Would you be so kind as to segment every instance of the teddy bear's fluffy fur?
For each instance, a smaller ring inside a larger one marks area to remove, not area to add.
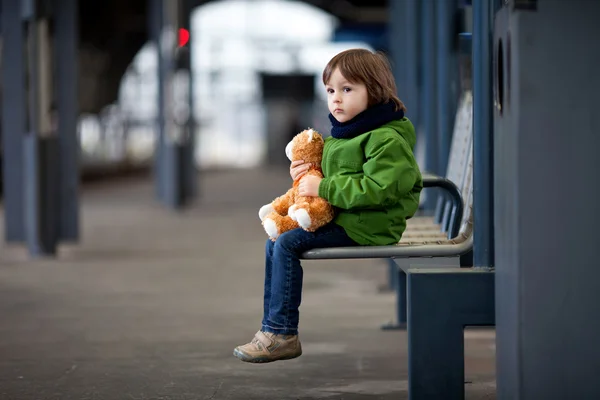
[[[313,232],[331,221],[334,215],[333,206],[321,197],[298,196],[298,186],[300,181],[304,176],[313,175],[323,177],[320,167],[321,163],[324,141],[321,135],[313,129],[307,129],[296,135],[286,148],[286,154],[291,161],[302,160],[306,163],[312,163],[306,174],[293,182],[293,186],[286,193],[260,209],[259,214],[263,226],[269,237],[274,241],[284,232],[300,227],[309,232]]]

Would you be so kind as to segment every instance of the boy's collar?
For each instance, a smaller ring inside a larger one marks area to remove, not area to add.
[[[375,129],[391,121],[401,119],[405,116],[402,110],[395,111],[396,104],[390,100],[388,103],[381,103],[373,106],[360,113],[350,120],[345,122],[341,123],[330,113],[329,118],[332,124],[331,135],[335,138],[349,139],[370,131]]]

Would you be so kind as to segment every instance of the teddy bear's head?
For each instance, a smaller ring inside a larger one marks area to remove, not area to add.
[[[324,145],[324,141],[322,137],[318,132],[311,128],[303,131],[296,135],[286,147],[285,151],[287,156],[290,161],[301,160],[308,163],[317,163],[320,165]]]

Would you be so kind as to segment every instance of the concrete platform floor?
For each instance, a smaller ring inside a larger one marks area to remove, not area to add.
[[[299,359],[263,365],[247,365],[231,356],[234,346],[248,341],[259,327],[262,310],[263,255],[265,238],[256,210],[289,187],[287,171],[252,171],[204,172],[200,178],[201,199],[181,213],[166,210],[155,201],[151,179],[142,177],[86,186],[82,192],[82,241],[77,245],[62,246],[56,259],[29,260],[21,247],[3,244],[0,250],[0,399],[87,400],[98,399],[119,400],[258,399],[262,400],[305,399],[383,400],[407,398],[407,333],[379,331],[380,324],[392,318],[394,295],[377,293],[377,286],[385,280],[385,264],[380,261],[339,261],[307,262],[300,329],[305,354]],[[495,399],[493,331],[473,331],[466,332],[466,399]]]

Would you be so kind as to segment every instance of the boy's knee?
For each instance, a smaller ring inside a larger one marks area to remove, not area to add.
[[[295,229],[284,233],[280,235],[275,243],[275,247],[278,247],[286,251],[290,251],[294,252],[298,246],[298,235]]]

